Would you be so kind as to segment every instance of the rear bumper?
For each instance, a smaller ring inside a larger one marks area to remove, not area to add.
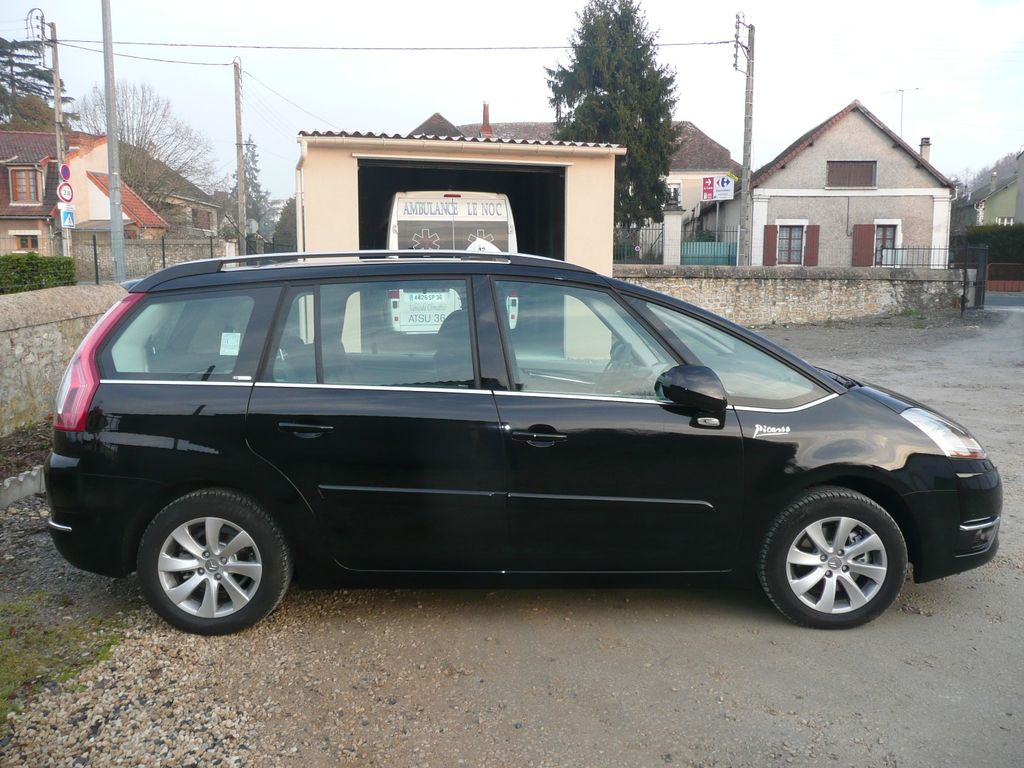
[[[904,497],[911,511],[918,536],[914,562],[914,577],[916,582],[925,582],[978,567],[992,560],[998,550],[998,534],[1001,521],[1002,493],[1001,481],[997,470],[989,461],[957,467],[956,490],[919,492]]]
[[[84,482],[78,459],[51,452],[44,465],[44,476],[50,515],[47,525],[55,547],[65,560],[81,569],[107,576],[123,576],[133,571],[134,555],[125,549],[128,538],[125,534],[129,524],[122,498],[125,492],[138,491],[137,483],[119,483],[115,477],[106,486],[118,487],[118,493],[100,493],[97,484]]]

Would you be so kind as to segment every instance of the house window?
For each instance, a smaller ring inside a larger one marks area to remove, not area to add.
[[[997,217],[997,225],[1006,226],[1013,226],[1015,222],[1015,217]]]
[[[885,225],[876,225],[875,232],[875,252],[878,253],[879,251],[895,249],[897,240],[897,233],[898,227],[894,224],[887,224]]]
[[[199,229],[208,230],[212,229],[211,222],[211,211],[195,208],[191,209],[193,227]]]
[[[675,203],[679,203],[680,199],[680,184],[669,184],[668,187],[669,201]]]
[[[876,161],[827,161],[827,175],[826,186],[832,188],[851,188],[876,187]]]
[[[777,264],[794,264],[798,265],[802,263],[804,236],[804,226],[778,226]]]
[[[38,251],[39,245],[39,239],[38,235],[15,235],[17,250],[24,251],[32,250],[33,251]]]
[[[39,175],[35,169],[11,169],[10,174],[10,183],[12,201],[16,203],[36,203],[41,201],[39,186]]]

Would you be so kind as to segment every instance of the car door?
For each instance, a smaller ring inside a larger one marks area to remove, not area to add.
[[[480,386],[474,363],[472,301],[462,276],[419,279],[376,279],[294,286],[289,291],[261,378],[255,385],[246,423],[251,448],[288,477],[316,512],[325,541],[339,565],[358,570],[469,570],[494,568],[507,541],[503,448],[493,396]]]
[[[523,570],[570,571],[724,570],[730,565],[729,530],[735,524],[742,499],[742,450],[739,426],[732,410],[718,427],[700,426],[695,415],[657,396],[654,385],[659,375],[680,361],[615,295],[601,288],[552,281],[501,279],[495,281],[496,298],[512,381],[511,390],[494,392],[508,455],[510,567]]]

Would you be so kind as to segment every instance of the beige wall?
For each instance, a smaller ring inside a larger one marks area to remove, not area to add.
[[[881,189],[909,188],[930,189],[941,186],[935,177],[923,167],[918,166],[912,158],[901,148],[893,146],[893,141],[861,113],[854,111],[842,119],[840,123],[827,130],[809,147],[799,154],[782,169],[773,173],[762,186],[779,189],[800,188],[826,188],[826,161],[877,161],[876,188]]]
[[[625,149],[500,144],[471,144],[466,142],[410,139],[358,139],[346,137],[300,137],[301,156],[297,176],[297,225],[299,249],[309,251],[358,250],[358,162],[360,157],[407,159],[503,164],[552,165],[564,167],[566,172],[566,260],[611,275],[612,263],[612,235],[614,223],[614,156],[625,153]]]

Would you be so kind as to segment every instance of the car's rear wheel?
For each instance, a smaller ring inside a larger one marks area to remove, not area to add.
[[[849,628],[871,621],[887,609],[895,600],[905,580],[908,560],[905,541],[897,524],[883,508],[862,494],[841,487],[820,487],[806,493],[788,506],[775,520],[765,536],[758,562],[758,575],[766,593],[782,614],[797,624],[819,628]]]
[[[158,513],[144,533],[139,547],[137,566],[142,591],[152,608],[173,626],[188,632],[207,635],[226,634],[250,626],[274,610],[287,590],[292,572],[291,558],[284,537],[274,520],[252,499],[235,491],[215,488],[192,492],[174,501]]]

